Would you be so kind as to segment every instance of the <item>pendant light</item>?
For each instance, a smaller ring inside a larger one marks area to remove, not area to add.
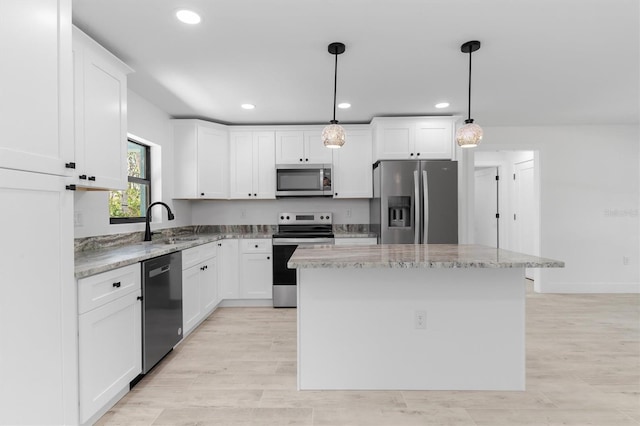
[[[330,122],[331,124],[325,127],[322,132],[322,138],[324,146],[328,148],[339,148],[343,146],[345,142],[345,132],[344,128],[337,124],[338,122],[335,117],[336,109],[337,77],[337,65],[338,55],[344,53],[345,49],[345,45],[339,42],[335,42],[328,45],[328,52],[335,56],[334,83],[333,115],[333,118]]]
[[[461,51],[464,53],[469,53],[469,75],[468,98],[468,117],[465,121],[465,125],[461,126],[456,133],[456,140],[459,146],[463,148],[469,148],[476,147],[482,139],[483,133],[482,128],[476,124],[475,125],[470,113],[471,107],[471,71],[472,67],[471,62],[471,56],[472,52],[479,50],[481,46],[480,41],[469,41],[461,45]]]

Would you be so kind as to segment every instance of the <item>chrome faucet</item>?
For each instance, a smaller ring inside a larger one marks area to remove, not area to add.
[[[164,206],[168,212],[168,220],[174,220],[175,217],[171,210],[169,206],[163,202],[153,202],[147,207],[146,216],[146,221],[144,241],[152,241],[151,234],[150,226],[151,212],[151,208],[155,205],[159,204]]]

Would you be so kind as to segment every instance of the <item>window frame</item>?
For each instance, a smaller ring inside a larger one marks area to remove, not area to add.
[[[127,172],[127,183],[134,183],[146,185],[148,186],[148,195],[146,198],[146,205],[144,209],[145,214],[149,206],[152,192],[151,175],[151,147],[136,140],[130,137],[127,140],[127,144],[132,143],[144,148],[145,158],[145,178],[141,178],[128,175],[128,169]],[[141,223],[146,221],[146,216],[136,217],[109,217],[110,223],[111,224]],[[128,147],[127,152],[128,154]]]

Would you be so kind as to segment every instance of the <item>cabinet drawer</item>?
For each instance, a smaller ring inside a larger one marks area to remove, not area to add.
[[[185,270],[189,268],[194,266],[202,261],[202,260],[217,256],[217,242],[212,242],[214,243],[209,243],[190,248],[182,251],[182,269]]]
[[[141,276],[140,263],[131,265],[77,280],[78,290],[78,306],[79,314],[84,313],[103,305],[133,291],[141,290]]]
[[[269,237],[264,239],[246,239],[241,241],[240,249],[242,253],[271,253],[272,249],[272,241]]]

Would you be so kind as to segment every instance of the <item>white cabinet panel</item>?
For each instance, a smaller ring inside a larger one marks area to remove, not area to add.
[[[334,198],[372,198],[372,147],[371,134],[370,130],[352,130],[346,129],[346,142],[344,146],[339,149],[336,149],[333,155],[333,182]]]
[[[214,242],[187,249],[182,252],[183,262],[182,283],[183,289],[183,336],[187,335],[213,311],[219,302],[218,291],[218,263],[217,259],[218,247],[219,242]]]
[[[187,336],[189,332],[193,330],[197,325],[202,316],[202,312],[200,300],[200,270],[198,266],[194,266],[183,271],[182,278],[182,287],[183,297],[182,301],[183,311],[183,336]]]
[[[141,303],[139,299],[141,292],[139,287],[138,290],[79,316],[79,355],[80,421],[84,423],[129,384],[142,370],[141,321]]]
[[[322,129],[321,128],[311,131],[304,131],[305,151],[305,161],[311,164],[332,164],[334,149],[328,148],[324,146],[321,135]]]
[[[272,262],[270,253],[243,253],[241,259],[242,263],[241,268],[241,278],[242,298],[249,299],[272,299]]]
[[[75,155],[77,184],[84,187],[106,189],[127,189],[127,74],[132,70],[81,31],[73,27],[75,145]]]
[[[453,122],[449,119],[437,119],[421,120],[416,124],[416,136],[415,147],[416,155],[421,159],[451,159],[453,147]]]
[[[374,161],[388,159],[445,159],[449,160],[453,158],[454,124],[458,117],[416,117],[414,118],[376,118],[372,121],[374,141]]]
[[[311,164],[331,164],[332,160],[332,150],[324,147],[321,138],[322,127],[310,128],[304,127],[308,130],[284,130],[276,132],[276,164],[298,164],[302,163]]]
[[[0,299],[0,320],[3,336],[0,367],[0,424],[71,424],[77,422],[77,311],[73,272],[73,192],[65,190],[65,177],[0,169],[0,222],[2,226],[2,255],[0,261],[2,292]]]
[[[275,199],[275,137],[274,132],[247,132],[230,132],[230,139],[230,199]]]
[[[3,18],[0,27],[0,49],[4,66],[0,83],[0,115],[2,119],[2,137],[0,141],[0,167],[59,175],[71,176],[73,171],[65,168],[65,164],[74,162],[73,141],[73,85],[71,39],[71,5],[69,0],[49,0],[11,1],[5,0],[0,3],[0,14]]]
[[[127,293],[140,289],[141,283],[141,276],[140,263],[131,265],[78,280],[78,313],[81,314],[112,301],[122,296]]]
[[[239,283],[239,240],[235,239],[226,239],[219,242],[219,279],[218,283],[219,287],[219,295],[220,299],[236,299],[240,298]]]

